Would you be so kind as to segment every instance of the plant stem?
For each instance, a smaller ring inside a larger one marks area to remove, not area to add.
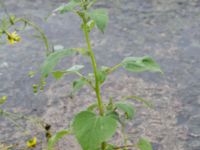
[[[106,148],[106,142],[102,142],[101,147],[102,150],[105,150]]]
[[[77,75],[85,80],[91,88],[95,91],[95,88],[91,80],[90,80],[80,73],[78,72],[76,72]]]
[[[117,150],[125,148],[132,148],[133,147],[138,148],[138,146],[134,144],[135,145],[128,145],[115,147],[114,150]]]
[[[46,54],[48,56],[50,54],[49,43],[47,38],[45,34],[41,29],[40,27],[39,27],[35,24],[34,23],[27,20],[23,18],[17,18],[19,19],[15,20],[15,23],[20,22],[24,22],[25,24],[29,24],[28,25],[33,27],[36,31],[40,33],[41,37],[43,40],[45,44],[46,50],[47,51]]]
[[[122,122],[122,131],[124,142],[124,146],[128,145],[127,144],[127,136],[125,132],[125,122],[126,121]],[[123,149],[128,150],[126,148]]]
[[[88,49],[88,51],[90,55],[91,60],[94,74],[95,78],[95,91],[98,103],[99,113],[102,116],[104,114],[102,102],[100,92],[100,88],[98,76],[97,71],[97,67],[95,57],[93,52],[91,46],[89,35],[87,28],[87,22],[84,15],[83,17],[82,17],[82,18],[84,26],[84,32],[87,45]]]

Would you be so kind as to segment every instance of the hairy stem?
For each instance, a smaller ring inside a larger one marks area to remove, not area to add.
[[[101,115],[103,115],[104,111],[103,112],[103,108],[100,92],[100,87],[97,71],[97,67],[95,57],[93,52],[91,46],[89,35],[87,28],[87,22],[84,16],[82,18],[84,26],[84,30],[83,28],[84,32],[86,41],[88,49],[88,51],[90,55],[91,60],[94,74],[95,78],[95,91],[97,99],[99,111],[100,116]]]

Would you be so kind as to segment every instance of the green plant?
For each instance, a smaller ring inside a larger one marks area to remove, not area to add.
[[[12,14],[8,13],[7,9],[3,2],[0,0],[0,7],[4,9],[4,11],[5,15],[0,19],[1,23],[0,21],[0,44],[4,44],[6,43],[4,39],[4,35],[9,43],[10,44],[14,44],[18,42],[20,42],[21,38],[16,32],[22,31],[22,30],[26,29],[27,26],[29,26],[31,27],[39,33],[38,38],[42,39],[45,45],[46,51],[46,55],[50,54],[51,50],[49,47],[49,43],[47,38],[45,34],[42,29],[33,22],[32,22],[29,20],[21,17],[17,17],[14,15],[10,15]],[[19,27],[19,24],[21,24],[23,25]],[[10,30],[15,30],[11,32]]]
[[[87,48],[73,48],[60,50],[53,53],[48,56],[44,62],[41,68],[41,75],[43,80],[52,74],[54,78],[59,79],[65,75],[72,74],[78,75],[79,79],[75,80],[73,83],[73,87],[74,91],[80,90],[86,83],[96,94],[96,101],[84,111],[77,113],[74,118],[72,124],[71,129],[67,130],[63,130],[57,133],[49,139],[48,146],[48,150],[52,150],[55,143],[65,135],[68,134],[74,134],[76,137],[83,150],[110,150],[121,149],[126,150],[129,148],[134,147],[141,150],[152,150],[152,147],[149,141],[143,138],[139,139],[137,143],[131,145],[127,145],[127,140],[125,135],[124,137],[124,145],[119,146],[110,144],[108,142],[116,132],[117,128],[120,126],[122,126],[122,133],[125,127],[126,122],[133,119],[135,111],[133,105],[124,100],[133,99],[144,103],[147,107],[151,107],[151,104],[147,101],[139,97],[135,96],[126,96],[123,100],[116,102],[113,101],[112,98],[107,102],[102,101],[101,94],[101,86],[104,82],[109,74],[121,67],[128,71],[135,72],[143,72],[145,71],[158,72],[162,73],[160,67],[152,58],[148,56],[140,57],[130,57],[126,58],[120,63],[112,67],[104,67],[106,66],[99,67],[96,63],[95,55],[92,49],[90,38],[90,33],[93,29],[96,26],[100,31],[104,33],[106,27],[109,19],[107,11],[104,9],[94,9],[90,8],[96,3],[96,0],[71,0],[70,2],[57,8],[53,13],[58,13],[73,12],[80,17],[82,21],[81,28],[84,34],[86,42]],[[80,71],[85,67],[82,65],[75,65],[68,69],[64,70],[54,70],[55,67],[59,62],[62,58],[76,54],[77,52],[91,59],[91,64],[93,69],[93,73],[89,73],[86,77]],[[34,88],[37,89],[37,86]]]
[[[23,30],[28,26],[32,27],[34,29],[39,33],[38,37],[44,41],[46,49],[46,55],[50,54],[50,50],[48,40],[42,29],[34,23],[24,18],[19,18],[14,15],[12,15],[7,11],[6,7],[2,1],[0,0],[0,8],[4,9],[5,16],[4,14],[2,18],[0,18],[0,47],[2,43],[3,44],[13,44],[17,43],[21,41],[21,37],[19,36],[17,32],[19,32]],[[10,122],[21,132],[21,136],[30,136],[38,134],[39,133],[32,133],[32,130],[30,130],[24,127],[25,123],[27,125],[28,123],[35,126],[37,130],[43,133],[44,133],[45,131],[47,140],[51,134],[50,131],[50,125],[49,125],[38,118],[33,117],[20,114],[16,112],[7,111],[5,107],[2,106],[7,102],[7,96],[3,96],[1,97],[0,98],[0,117],[4,118]],[[6,150],[15,148],[19,146],[21,146],[20,150],[21,149],[28,149],[34,147],[37,143],[37,139],[38,138],[34,137],[28,141],[27,142],[27,146],[17,145],[19,144],[9,145],[5,145],[1,143],[0,144],[0,149]],[[36,72],[29,72],[29,76],[32,77],[35,73]],[[41,80],[41,84],[44,84],[43,80],[42,82]],[[21,25],[23,26],[18,26]]]

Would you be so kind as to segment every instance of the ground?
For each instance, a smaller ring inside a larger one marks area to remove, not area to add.
[[[152,142],[154,150],[200,150],[200,108],[200,96],[199,92],[200,88],[200,44],[199,40],[200,36],[200,0],[122,0],[103,0],[96,5],[96,7],[108,8],[110,19],[105,35],[97,31],[92,33],[92,42],[97,61],[99,65],[111,66],[121,61],[124,57],[131,56],[139,56],[150,55],[159,62],[165,75],[151,73],[133,74],[121,69],[110,76],[102,88],[103,99],[106,101],[111,95],[116,101],[126,95],[137,95],[147,99],[151,100],[154,105],[154,110],[144,108],[141,104],[135,103],[137,110],[135,118],[127,127],[128,135],[130,138],[130,142],[134,142],[140,136],[145,136]],[[25,32],[21,32],[22,42],[16,45],[1,47],[0,62],[0,72],[1,84],[0,91],[1,95],[8,95],[8,102],[4,107],[8,110],[40,117],[52,125],[52,132],[62,129],[68,126],[75,113],[85,108],[96,96],[86,87],[72,99],[68,96],[71,90],[71,81],[74,77],[67,77],[58,82],[50,78],[47,86],[43,93],[33,94],[31,85],[39,80],[37,76],[31,80],[26,74],[31,70],[37,70],[45,58],[44,46],[42,42],[29,35],[35,31],[31,28],[27,28]],[[5,3],[9,11],[19,16],[24,16],[40,25],[47,35],[52,45],[61,45],[64,47],[80,47],[84,46],[84,38],[79,26],[80,21],[78,17],[70,13],[68,14],[52,16],[46,21],[44,19],[51,11],[64,2],[64,0],[37,0],[33,1],[29,0],[7,0]],[[9,122],[3,119],[0,124],[0,143],[6,143],[15,141],[21,137],[21,132],[14,131]],[[86,71],[91,70],[90,61],[77,55],[72,59],[67,59],[63,61],[65,65],[60,67],[68,67],[74,64],[80,64],[81,60],[86,66]],[[66,141],[61,141],[58,146],[63,149],[62,145],[66,145],[64,149],[73,150],[78,150],[80,149],[73,137],[68,137]],[[0,16],[3,16],[3,9],[0,9]]]

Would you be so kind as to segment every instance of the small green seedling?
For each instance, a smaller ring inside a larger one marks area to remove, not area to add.
[[[108,13],[105,9],[97,9],[92,7],[96,2],[96,0],[72,0],[67,3],[57,8],[53,13],[61,13],[72,12],[79,16],[82,21],[81,28],[84,34],[86,43],[86,47],[82,48],[77,48],[63,49],[50,54],[46,59],[41,67],[41,75],[43,80],[52,74],[55,79],[59,80],[65,75],[72,74],[77,75],[79,78],[73,82],[73,87],[74,91],[78,91],[85,85],[90,86],[92,90],[96,93],[96,101],[92,104],[84,111],[77,113],[74,118],[72,124],[71,129],[67,130],[63,130],[59,132],[53,136],[49,140],[48,146],[48,150],[53,150],[55,143],[65,135],[70,134],[74,134],[77,140],[81,146],[83,150],[127,150],[131,148],[134,148],[142,150],[152,150],[152,146],[148,140],[143,138],[139,139],[136,144],[128,145],[127,143],[127,139],[123,139],[124,141],[124,145],[114,145],[109,142],[116,132],[119,127],[125,127],[126,122],[131,120],[134,116],[135,112],[133,105],[125,101],[127,99],[133,99],[143,103],[148,107],[151,107],[151,104],[147,101],[139,97],[135,96],[127,96],[120,101],[113,103],[112,97],[108,102],[102,101],[101,86],[105,81],[108,75],[115,71],[121,67],[128,71],[137,73],[146,71],[162,73],[160,67],[152,58],[148,56],[140,57],[129,57],[125,58],[118,64],[112,67],[104,67],[106,66],[99,67],[96,63],[95,55],[92,49],[90,38],[90,33],[96,26],[104,34],[109,18]],[[91,64],[93,68],[93,72],[85,76],[81,72],[85,65],[76,65],[69,68],[65,70],[54,70],[55,66],[59,63],[62,58],[66,57],[71,56],[77,53],[77,52],[91,60]],[[35,89],[37,88],[35,85]]]

